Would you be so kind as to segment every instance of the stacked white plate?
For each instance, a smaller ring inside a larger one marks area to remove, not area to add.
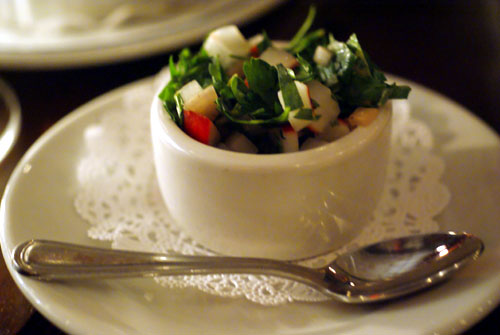
[[[170,50],[199,41],[211,30],[222,25],[233,23],[238,24],[256,17],[277,5],[283,0],[213,0],[209,1],[195,0],[147,0],[143,1],[131,0],[43,0],[5,0],[0,3],[0,68],[55,68],[81,66],[124,60],[150,55]]]

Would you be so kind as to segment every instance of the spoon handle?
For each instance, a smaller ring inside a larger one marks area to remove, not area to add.
[[[44,280],[104,278],[139,277],[148,277],[166,275],[195,275],[229,273],[261,274],[282,277],[300,282],[318,288],[323,280],[324,273],[311,269],[285,262],[267,259],[251,258],[173,255],[118,250],[90,247],[60,242],[41,240],[30,240],[19,245],[14,249],[12,257],[16,270],[22,274]]]

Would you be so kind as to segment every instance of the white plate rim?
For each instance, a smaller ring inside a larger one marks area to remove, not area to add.
[[[8,225],[5,220],[6,204],[9,200],[10,190],[15,187],[15,183],[22,173],[23,165],[29,161],[31,156],[36,155],[39,150],[49,143],[52,137],[57,135],[62,130],[66,127],[93,113],[100,106],[105,104],[133,88],[142,85],[150,84],[152,79],[147,78],[136,82],[129,84],[105,94],[95,99],[79,108],[62,119],[50,129],[29,149],[16,168],[6,188],[0,210],[0,217],[2,220],[0,223],[0,232],[5,232]],[[8,240],[6,233],[0,235],[0,242],[5,259],[16,283],[31,302],[40,312],[59,327],[71,333],[82,333],[82,329],[70,327],[61,319],[56,315],[52,314],[50,309],[44,308],[44,301],[39,301],[37,295],[28,287],[26,283],[12,268],[9,257],[14,241]],[[470,327],[476,322],[482,318],[498,304],[500,300],[500,290],[489,292],[489,300],[477,302],[470,310],[474,312],[465,319],[455,320],[451,323],[437,325],[432,330],[437,334],[443,332],[448,332],[451,328],[453,333],[459,333]],[[435,96],[436,98],[456,107],[456,112],[462,114],[468,118],[474,120],[479,125],[489,131],[495,136],[497,145],[499,141],[498,137],[490,127],[473,115],[460,105],[438,93],[414,83],[398,79],[399,82],[410,83],[414,90]],[[488,279],[500,285],[500,272],[496,272],[494,277]],[[487,245],[487,253],[490,246]]]
[[[13,89],[0,77],[0,100],[3,102],[8,113],[8,120],[3,129],[0,129],[0,164],[11,150],[16,142],[21,129],[21,106],[17,97]]]
[[[3,46],[0,51],[0,68],[27,69],[59,69],[63,68],[105,64],[158,54],[164,52],[201,41],[209,31],[223,25],[230,24],[242,24],[254,19],[279,5],[285,0],[261,0],[253,1],[237,0],[233,1],[219,0],[220,4],[215,3],[218,7],[224,9],[224,15],[214,15],[207,17],[212,20],[202,25],[191,22],[184,23],[186,27],[174,33],[165,33],[169,24],[169,19],[155,23],[134,27],[128,27],[108,33],[102,33],[107,41],[97,43],[81,38],[82,43],[73,43],[74,46],[52,48],[48,46],[36,47],[29,50],[20,50],[18,45]],[[196,17],[203,14],[203,10],[199,10],[195,13],[189,13],[185,14],[188,20],[190,16]],[[122,40],[117,42],[117,36]]]

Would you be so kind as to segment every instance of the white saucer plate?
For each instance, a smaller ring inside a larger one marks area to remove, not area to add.
[[[20,132],[21,126],[21,107],[18,98],[12,89],[5,81],[0,78],[0,164],[9,153],[15,144]]]
[[[28,239],[41,238],[98,246],[108,245],[87,238],[88,225],[75,213],[73,199],[80,186],[76,169],[86,150],[85,130],[116,105],[126,92],[138,86],[151,84],[151,79],[146,79],[113,91],[83,106],[60,121],[42,136],[23,157],[10,179],[2,202],[0,235],[3,254],[15,281],[34,306],[58,327],[71,334],[359,334],[452,334],[461,332],[475,323],[495,307],[500,300],[500,233],[498,200],[500,195],[500,139],[493,131],[461,106],[436,93],[413,83],[407,83],[413,87],[410,99],[413,117],[425,122],[433,131],[436,152],[444,158],[447,168],[443,178],[452,195],[451,203],[437,219],[442,230],[467,231],[484,239],[487,248],[481,258],[451,280],[435,288],[404,299],[385,304],[369,305],[347,305],[332,301],[320,303],[291,303],[276,307],[264,307],[242,299],[223,298],[206,294],[194,289],[169,289],[161,287],[151,279],[127,279],[119,280],[46,283],[23,277],[13,271],[10,256],[15,245]]]
[[[226,24],[242,24],[261,15],[275,7],[284,0],[215,0],[207,1],[193,2],[192,6],[185,6],[173,15],[167,15],[162,19],[151,20],[138,24],[126,24],[113,29],[97,29],[79,30],[56,34],[28,33],[13,27],[0,29],[0,67],[24,69],[39,68],[49,69],[54,68],[76,67],[121,61],[160,53],[201,41],[209,31]]]

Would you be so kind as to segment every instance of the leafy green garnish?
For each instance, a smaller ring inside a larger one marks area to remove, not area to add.
[[[309,52],[312,56],[312,52],[313,54],[315,48],[318,44],[324,38],[326,34],[324,30],[323,29],[319,29],[309,33],[300,40],[297,44],[293,46],[293,48],[289,47],[288,50],[293,53],[304,53],[305,49],[309,49]]]
[[[319,116],[315,116],[313,113],[313,110],[310,108],[305,108],[303,107],[299,109],[299,110],[294,116],[294,118],[298,119],[307,120],[315,120],[319,119]]]
[[[183,118],[184,102],[180,94],[175,94],[174,97],[174,99],[176,107],[177,114],[179,119],[178,118],[178,123],[181,127],[183,124]]]
[[[306,82],[315,79],[316,75],[313,65],[303,57],[301,55],[297,55],[297,59],[299,63],[299,67],[296,74],[295,75],[295,79],[299,81]]]
[[[214,122],[227,133],[236,130],[244,132],[259,148],[259,152],[275,152],[282,151],[278,128],[288,122],[290,111],[297,111],[293,116],[298,119],[313,120],[318,119],[313,110],[318,107],[318,102],[311,100],[312,108],[305,107],[295,81],[306,83],[316,79],[331,90],[333,98],[338,102],[341,109],[341,117],[347,117],[356,107],[379,107],[389,99],[403,99],[408,97],[411,88],[388,83],[384,74],[371,60],[369,56],[362,48],[356,35],[352,34],[346,42],[339,41],[322,29],[310,31],[316,14],[316,7],[311,7],[304,22],[289,44],[286,50],[298,60],[298,66],[293,69],[285,68],[281,63],[274,67],[260,59],[251,57],[263,52],[273,44],[265,31],[262,33],[263,39],[247,56],[232,56],[241,60],[244,77],[236,74],[230,76],[222,66],[218,58],[209,56],[203,48],[198,53],[193,53],[188,49],[182,49],[176,63],[173,56],[168,59],[171,79],[159,95],[166,111],[175,123],[182,127],[184,102],[178,92],[186,83],[195,80],[204,88],[212,84],[217,94],[216,104],[220,114]],[[333,54],[327,64],[317,64],[314,60],[314,54],[319,45]],[[300,141],[311,134],[302,129]],[[278,96],[280,90],[285,107],[281,105]],[[273,131],[266,131],[273,127]]]
[[[272,107],[276,98],[276,88],[278,87],[277,74],[276,68],[259,59],[253,58],[243,64],[243,70],[250,88],[254,92],[265,102],[268,107]]]
[[[262,32],[263,40],[257,45],[257,49],[260,55],[261,54],[266,50],[266,49],[272,45],[272,42],[269,37],[265,31]]]
[[[217,57],[214,62],[210,64],[208,69],[211,76],[214,88],[219,96],[231,97],[231,90],[227,85],[228,77],[225,72],[220,63]]]
[[[291,52],[297,52],[296,49],[302,43],[304,37],[309,30],[313,23],[315,18],[316,12],[316,8],[312,5],[309,10],[308,14],[304,22],[290,42],[287,49]]]
[[[285,123],[288,119],[288,117],[290,110],[288,107],[282,110],[281,113],[273,117],[265,119],[241,119],[234,116],[235,113],[229,111],[222,106],[221,112],[229,119],[233,122],[238,124],[249,125],[263,125],[270,126],[277,125]],[[219,106],[220,101],[218,101]]]
[[[159,97],[163,102],[165,109],[175,123],[182,127],[182,111],[178,112],[178,101],[176,101],[175,95],[177,91],[190,81],[195,80],[203,87],[210,85],[211,81],[211,77],[209,71],[209,66],[212,62],[212,59],[203,50],[193,55],[189,49],[184,49],[179,53],[179,58],[176,64],[172,55],[169,59],[169,67],[171,79],[159,95]]]
[[[352,34],[346,43],[342,43],[334,40],[333,36],[330,37],[329,49],[334,52],[335,58],[333,62],[333,71],[339,81],[339,85],[334,85],[334,91],[339,100],[342,111],[344,115],[359,106],[370,107],[378,107],[384,104],[388,99],[399,98],[407,98],[410,91],[409,86],[398,86],[394,84],[390,85],[386,83],[386,77],[370,59],[368,55],[364,52],[360,45],[356,35]],[[321,79],[331,79],[330,73],[323,67],[320,73],[325,77]]]
[[[246,85],[242,78],[235,74],[226,82],[224,82],[224,74],[221,67],[218,63],[213,64],[210,69],[215,87],[219,97],[216,102],[219,111],[230,120],[236,124],[247,125],[264,125],[268,126],[281,124],[287,121],[288,114],[291,109],[283,109],[279,103],[277,96],[277,92],[279,88],[277,70],[267,63],[259,59],[251,58],[243,64],[243,69],[248,85]]]
[[[282,64],[278,64],[277,67],[278,77],[279,83],[279,87],[281,90],[283,99],[285,106],[290,108],[290,110],[294,110],[303,107],[303,103],[294,80],[290,75],[288,71]]]

